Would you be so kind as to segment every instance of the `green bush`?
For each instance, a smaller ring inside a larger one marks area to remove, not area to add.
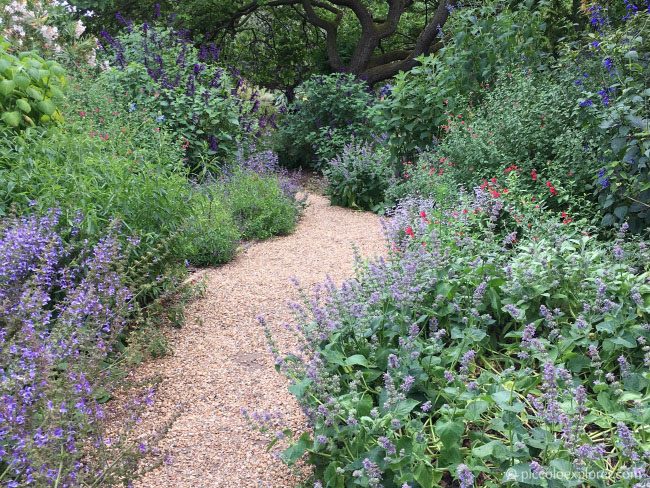
[[[388,152],[369,143],[360,143],[354,141],[344,147],[341,154],[330,160],[323,168],[323,173],[327,179],[327,193],[334,205],[369,210],[377,210],[379,206],[384,200],[384,194],[393,179],[393,172]]]
[[[242,79],[232,75],[230,70],[216,63],[217,54],[214,46],[208,52],[206,47],[197,48],[189,39],[186,31],[169,27],[161,27],[146,23],[136,28],[128,27],[115,38],[103,31],[102,40],[111,57],[112,68],[102,73],[102,80],[108,84],[116,98],[136,109],[148,112],[160,126],[172,132],[178,144],[185,144],[187,163],[193,173],[203,175],[208,172],[216,172],[228,162],[234,161],[238,149],[241,145],[246,146],[259,135],[260,100],[251,100],[251,94],[246,92]]]
[[[380,131],[387,134],[394,152],[404,157],[412,157],[417,148],[422,149],[433,146],[442,134],[440,127],[445,123],[447,110],[455,111],[466,105],[468,99],[474,103],[480,99],[480,89],[493,82],[499,72],[503,67],[526,59],[530,65],[540,62],[548,42],[545,36],[543,19],[540,13],[522,2],[513,10],[503,7],[500,2],[489,2],[478,7],[467,7],[456,9],[445,27],[450,34],[441,50],[434,55],[422,58],[420,65],[407,72],[397,74],[390,95],[373,108],[373,121],[380,127]]]
[[[641,11],[637,15],[627,14],[621,26],[613,27],[609,23],[596,34],[588,37],[580,48],[568,52],[564,61],[569,71],[578,68],[574,81],[581,91],[578,101],[583,115],[581,121],[586,130],[599,130],[604,140],[599,152],[602,159],[600,166],[590,168],[597,198],[603,213],[601,224],[608,227],[627,221],[634,231],[641,232],[650,227],[650,88],[650,40],[646,34],[649,13]]]
[[[230,178],[224,185],[225,203],[231,211],[237,224],[241,230],[242,237],[246,239],[264,239],[276,235],[288,234],[294,229],[298,214],[297,204],[282,192],[278,178],[271,174],[265,175],[243,170],[236,170]]]
[[[0,158],[0,213],[7,213],[11,207],[19,213],[32,212],[44,213],[51,208],[61,209],[63,219],[69,223],[75,222],[78,214],[84,215],[83,234],[92,241],[99,239],[113,220],[121,220],[125,234],[141,239],[140,254],[151,252],[161,253],[160,259],[176,262],[186,259],[194,264],[200,265],[221,263],[231,258],[241,236],[227,208],[217,196],[217,190],[197,191],[188,179],[188,171],[182,164],[183,149],[166,129],[161,130],[147,112],[119,106],[104,90],[101,83],[85,80],[73,84],[75,98],[66,104],[67,122],[64,126],[54,127],[46,132],[29,130],[19,136],[4,140],[4,150]],[[166,249],[163,257],[160,246],[164,243]]]
[[[459,182],[467,187],[473,187],[483,180],[494,178],[502,179],[513,170],[524,176],[520,179],[521,185],[532,189],[550,182],[557,191],[552,205],[567,207],[583,206],[585,198],[593,191],[594,175],[598,168],[597,153],[599,140],[595,132],[582,129],[578,123],[572,82],[550,74],[524,72],[514,69],[503,73],[492,90],[485,92],[483,104],[466,114],[447,112],[446,137],[437,149],[438,155],[449,160],[451,170]]]
[[[21,52],[16,55],[9,53],[10,43],[0,40],[0,118],[5,126],[12,129],[29,127],[53,121],[61,123],[62,117],[59,106],[63,96],[62,89],[66,82],[65,71],[60,65],[53,61],[46,61],[34,52]]]
[[[214,187],[209,187],[192,198],[192,216],[183,232],[182,247],[181,254],[193,264],[199,266],[214,265],[230,261],[234,256],[241,237],[241,233],[228,206],[220,192]]]
[[[368,138],[373,134],[369,116],[369,109],[375,97],[368,89],[367,85],[357,80],[352,74],[338,74],[323,76],[316,76],[303,83],[296,91],[296,99],[290,106],[275,137],[275,149],[280,158],[280,163],[289,167],[306,167],[319,166],[339,154],[345,145],[355,138],[360,139]]]

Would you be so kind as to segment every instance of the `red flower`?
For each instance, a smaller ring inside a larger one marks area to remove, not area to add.
[[[427,217],[427,215],[425,211],[421,211],[420,213],[420,217],[423,219],[426,219]]]
[[[535,181],[537,180],[537,176],[538,176],[536,171],[534,168],[531,172],[531,176],[534,182]]]
[[[549,180],[548,182],[547,180],[546,185],[549,189],[550,192],[552,196],[556,196],[558,193],[554,186],[553,185]]]
[[[493,189],[489,191],[494,199],[500,197],[500,193],[497,190]]]
[[[84,111],[79,111],[79,115],[82,119],[83,118],[86,116],[86,112]]]
[[[407,226],[409,227],[406,227],[405,232],[407,235],[411,237],[415,237],[414,231],[413,230],[411,226]]]
[[[490,181],[494,184],[498,183],[497,182],[497,178],[496,177],[492,177]]]
[[[504,172],[507,174],[513,171],[515,171],[519,170],[518,166],[514,164],[505,169]]]

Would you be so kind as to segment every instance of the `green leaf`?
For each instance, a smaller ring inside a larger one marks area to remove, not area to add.
[[[15,111],[13,112],[6,112],[2,114],[2,119],[5,123],[11,127],[18,127],[20,124],[21,120],[21,116],[19,112]]]
[[[614,210],[614,214],[620,219],[624,219],[628,212],[628,207],[626,206],[619,206]]]
[[[480,419],[481,414],[485,412],[489,407],[489,403],[482,400],[478,400],[468,404],[465,409],[465,413],[464,418],[470,421],[476,421]]]
[[[445,447],[460,447],[460,441],[465,429],[465,425],[461,422],[441,419],[439,419],[435,426],[435,432],[440,438]]]
[[[347,366],[351,366],[358,365],[367,367],[368,363],[366,357],[360,354],[356,354],[345,359],[345,365]]]
[[[435,473],[432,467],[424,463],[418,463],[417,467],[413,474],[415,479],[419,484],[423,488],[433,488],[437,486],[439,479],[436,479]]]
[[[54,104],[48,99],[45,99],[45,100],[38,102],[37,107],[43,114],[47,115],[51,115],[55,112],[56,108]]]
[[[407,416],[420,402],[416,400],[412,399],[406,399],[397,403],[395,407],[394,406],[394,411],[395,415],[402,417],[403,416]]]
[[[15,82],[12,80],[2,80],[0,83],[0,94],[6,97],[12,93],[16,86]]]
[[[16,103],[17,108],[18,108],[23,112],[28,114],[31,110],[31,106],[27,100],[23,98],[17,100]]]
[[[40,101],[44,99],[43,95],[39,90],[35,88],[30,86],[25,90],[27,95],[31,98],[37,101]]]
[[[505,448],[505,445],[501,441],[497,440],[493,440],[483,445],[476,447],[472,449],[472,454],[477,457],[484,458],[493,455],[496,448]]]
[[[305,432],[300,436],[299,440],[284,451],[281,455],[281,457],[287,464],[291,465],[295,463],[299,459],[300,459],[310,446],[312,442],[309,433]]]
[[[304,395],[307,389],[311,384],[313,380],[306,378],[299,382],[291,385],[288,388],[289,391],[298,398],[302,398]]]

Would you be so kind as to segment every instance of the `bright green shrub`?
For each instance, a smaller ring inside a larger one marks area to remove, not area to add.
[[[407,157],[411,157],[417,148],[431,147],[442,134],[440,127],[445,123],[447,110],[456,112],[459,107],[465,107],[467,99],[479,100],[481,87],[492,83],[502,68],[525,59],[532,65],[540,60],[548,43],[544,34],[543,20],[540,14],[521,3],[513,11],[494,2],[489,2],[485,6],[457,8],[445,27],[451,36],[441,50],[434,55],[422,58],[420,65],[407,72],[401,72],[396,77],[390,94],[373,109],[373,120],[380,128],[380,132],[387,134],[394,152]]]
[[[243,170],[237,170],[224,185],[225,203],[231,211],[237,224],[241,230],[242,237],[246,239],[262,239],[277,235],[287,234],[294,229],[298,213],[296,203],[285,195],[282,190],[278,178],[271,174],[265,175]]]
[[[241,237],[241,233],[229,208],[217,188],[208,188],[193,197],[191,212],[192,216],[183,230],[182,249],[181,254],[193,264],[199,266],[214,265],[230,261],[234,256]]]
[[[0,42],[0,118],[4,126],[12,129],[23,128],[53,121],[58,122],[63,120],[60,110],[60,103],[63,95],[62,90],[66,82],[65,71],[60,65],[53,61],[46,61],[34,52],[22,52],[15,55],[9,52],[10,44],[6,42]]]
[[[280,158],[280,163],[289,167],[320,165],[336,156],[354,138],[359,139],[370,138],[372,130],[368,111],[374,100],[374,95],[368,89],[367,85],[356,79],[353,75],[337,73],[325,76],[316,76],[303,83],[296,91],[296,100],[290,105],[275,137],[275,149]]]
[[[332,204],[341,206],[368,210],[377,209],[384,200],[384,193],[393,180],[393,171],[389,153],[385,150],[368,143],[353,142],[344,147],[341,153],[327,163],[323,168],[323,173],[327,180],[327,193],[330,197]]]

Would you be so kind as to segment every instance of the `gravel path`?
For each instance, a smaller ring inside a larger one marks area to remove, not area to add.
[[[292,338],[282,325],[292,318],[286,302],[297,296],[289,280],[295,276],[305,287],[320,282],[328,275],[338,282],[352,274],[354,244],[364,256],[374,256],[384,252],[378,216],[330,206],[326,198],[311,194],[303,217],[294,234],[253,244],[228,265],[206,271],[207,294],[188,307],[186,325],[171,336],[174,354],[142,366],[136,375],[161,375],[163,380],[157,392],[154,406],[145,414],[143,425],[159,427],[177,415],[159,446],[171,454],[167,461],[149,473],[135,485],[139,488],[276,487],[294,487],[299,479],[271,453],[266,452],[267,438],[251,428],[240,412],[242,408],[260,411],[281,412],[290,425],[304,430],[304,417],[287,388],[287,382],[274,368],[263,331],[255,317],[263,314],[282,350],[291,349]]]

